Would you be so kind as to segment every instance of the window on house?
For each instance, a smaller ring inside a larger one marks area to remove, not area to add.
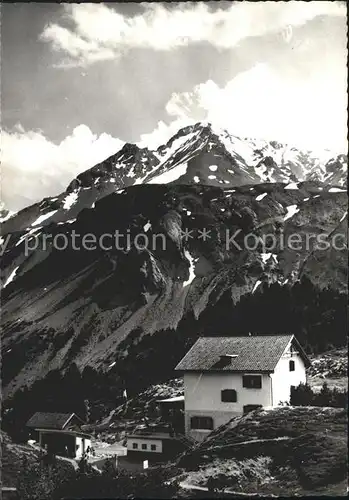
[[[132,443],[132,445],[133,449],[137,449],[138,447],[138,443]]]
[[[290,360],[289,363],[289,371],[295,371],[295,364],[294,360]]]
[[[232,389],[226,389],[221,391],[221,401],[224,402],[237,402],[237,394],[236,390]]]
[[[262,386],[262,379],[261,375],[244,375],[243,378],[243,387],[245,388],[249,388],[260,389]]]
[[[146,450],[147,448],[147,444],[142,444],[141,446],[143,450]]]
[[[151,450],[154,451],[156,451],[156,445],[154,444],[151,445]]]
[[[247,405],[243,406],[243,413],[245,414],[262,407],[262,405],[256,405],[250,404],[252,405]]]
[[[213,428],[213,419],[210,417],[192,417],[191,420],[191,429],[199,429],[212,430]]]

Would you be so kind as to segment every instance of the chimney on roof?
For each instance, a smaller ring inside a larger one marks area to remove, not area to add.
[[[225,355],[220,355],[220,358],[223,360],[232,359],[237,357],[239,355],[235,354],[223,354]]]

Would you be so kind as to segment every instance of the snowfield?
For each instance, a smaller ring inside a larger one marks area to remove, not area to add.
[[[174,181],[185,174],[187,170],[187,163],[184,163],[173,168],[146,182],[148,184],[166,184]]]
[[[69,209],[77,202],[78,198],[78,193],[75,191],[66,196],[63,201],[63,209],[67,210]]]
[[[54,215],[58,210],[55,210],[51,211],[38,217],[31,225],[34,226],[38,225],[45,220],[46,220]]]

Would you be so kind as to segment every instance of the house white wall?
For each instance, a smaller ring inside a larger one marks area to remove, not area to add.
[[[291,353],[291,347],[288,347],[275,368],[274,373],[271,374],[272,382],[272,405],[277,406],[281,403],[290,401],[290,393],[292,385],[297,387],[301,383],[306,383],[306,368],[303,360],[301,356],[295,352]],[[289,371],[289,361],[291,360],[295,361],[295,371]]]
[[[132,451],[137,451],[153,453],[162,453],[163,449],[163,445],[161,440],[159,439],[129,437],[128,439],[127,437],[127,450]],[[137,449],[133,448],[133,443],[137,443],[138,444],[138,448]],[[151,450],[151,445],[155,445],[156,446],[156,450]],[[142,444],[146,444],[147,448],[146,449],[142,449]]]
[[[243,413],[243,407],[250,404],[254,405],[271,406],[271,379],[268,374],[260,374],[262,378],[262,385],[261,389],[254,389],[244,388],[242,380],[243,373],[217,372],[206,372],[202,373],[190,372],[185,372],[184,377],[185,405],[185,428],[186,434],[196,440],[202,441],[211,431],[207,430],[190,429],[190,421],[193,416],[203,416],[212,417],[214,429],[226,423],[232,418]],[[237,403],[221,402],[221,391],[225,389],[235,389],[237,393]]]
[[[76,436],[75,442],[76,448],[76,458],[81,458],[84,452],[86,452],[87,448],[90,447],[91,447],[91,440],[92,439],[81,436]]]

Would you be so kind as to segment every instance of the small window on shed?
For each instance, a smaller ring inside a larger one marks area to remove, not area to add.
[[[136,442],[132,443],[132,445],[133,449],[137,449],[138,447],[138,443],[134,443]]]
[[[295,364],[294,360],[290,360],[289,363],[289,371],[295,371]]]
[[[146,450],[147,448],[147,444],[143,444],[141,445],[143,450]]]
[[[151,449],[152,451],[156,451],[156,445],[155,444],[151,444]]]

